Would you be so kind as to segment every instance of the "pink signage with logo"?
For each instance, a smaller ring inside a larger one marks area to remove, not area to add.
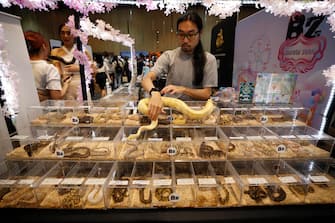
[[[238,22],[236,27],[235,38],[234,64],[233,75],[233,87],[238,90],[241,82],[254,82],[256,86],[256,78],[258,73],[277,73],[278,75],[290,73],[297,75],[295,87],[292,94],[292,103],[298,104],[303,106],[309,111],[306,115],[307,123],[313,127],[319,129],[321,121],[330,92],[330,87],[326,85],[327,81],[322,74],[323,70],[328,68],[335,63],[335,42],[334,33],[330,32],[330,25],[326,22],[327,18],[323,16],[316,16],[311,13],[296,13],[290,17],[278,17],[262,10]]]

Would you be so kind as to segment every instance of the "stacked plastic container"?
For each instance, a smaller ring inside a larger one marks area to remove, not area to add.
[[[335,141],[333,137],[318,131],[304,124],[305,109],[288,105],[284,106],[244,105],[225,103],[226,107],[216,108],[209,117],[199,120],[192,120],[172,108],[164,108],[165,113],[159,116],[157,127],[151,130],[145,130],[135,139],[127,138],[132,134],[136,134],[140,127],[152,123],[149,119],[138,111],[136,102],[114,101],[103,100],[86,104],[65,101],[55,102],[49,101],[44,105],[29,108],[29,115],[31,122],[27,136],[17,135],[11,138],[14,149],[5,156],[7,161],[0,180],[1,194],[1,202],[2,206],[26,207],[48,208],[93,209],[130,208],[180,208],[229,207],[271,205],[284,205],[314,203],[334,203],[335,186],[334,181],[334,161],[330,156]],[[27,203],[19,193],[21,187],[32,189],[36,202]],[[185,102],[190,108],[197,110],[204,106],[206,102]],[[27,167],[23,175],[18,168],[8,168],[19,164]],[[8,194],[19,199],[14,203],[6,202]],[[21,184],[17,181],[22,178]]]

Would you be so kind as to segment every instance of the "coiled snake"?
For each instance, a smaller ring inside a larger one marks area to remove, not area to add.
[[[214,103],[213,103],[212,99],[208,99],[205,105],[202,109],[198,110],[193,109],[188,106],[185,102],[179,99],[168,97],[161,97],[163,104],[163,106],[172,108],[182,113],[190,119],[201,119],[206,117],[210,115],[213,111],[215,107]],[[151,120],[151,122],[149,125],[141,126],[137,131],[135,134],[131,134],[128,136],[128,140],[130,140],[135,139],[139,137],[142,131],[151,130],[157,127],[158,123],[158,119],[156,120]],[[149,98],[145,98],[140,100],[138,105],[138,109],[142,114],[147,115],[148,114],[148,110]]]

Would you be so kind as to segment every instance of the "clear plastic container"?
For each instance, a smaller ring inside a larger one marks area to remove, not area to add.
[[[84,183],[83,188],[85,190],[84,199],[83,197],[84,203],[84,208],[91,209],[105,209],[107,206],[107,202],[106,204],[107,197],[105,194],[105,186],[108,181],[108,178],[113,167],[114,163],[115,162],[105,162],[101,161],[96,163],[87,177]]]
[[[134,163],[132,162],[116,162],[112,170],[111,170],[109,178],[106,184],[105,193],[106,208],[125,208],[129,207],[130,203],[129,188],[131,177],[132,172],[134,167]]]
[[[37,190],[39,180],[56,164],[55,162],[43,161],[38,162],[28,161],[7,161],[6,165],[2,164],[3,169],[0,169],[4,172],[1,175],[0,185],[1,187],[1,193],[2,198],[0,202],[0,207],[23,208],[38,208],[42,199],[46,195],[45,191]]]
[[[304,160],[298,159],[286,160],[288,164],[292,167],[302,175],[306,183],[303,187],[296,188],[292,188],[294,193],[299,194],[305,194],[305,203],[310,204],[333,204],[335,201],[335,162],[333,158],[320,159],[316,159],[305,159]]]

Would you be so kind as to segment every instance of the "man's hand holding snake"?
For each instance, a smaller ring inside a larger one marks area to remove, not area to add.
[[[156,121],[158,117],[161,112],[162,114],[163,104],[161,97],[160,92],[156,91],[158,92],[152,92],[152,96],[149,102],[148,109],[148,116],[150,119]]]
[[[163,107],[164,106],[169,107],[178,111],[182,113],[187,117],[190,119],[201,119],[206,117],[210,115],[213,111],[215,107],[214,103],[213,103],[212,99],[208,99],[205,105],[202,109],[198,110],[193,109],[189,107],[186,103],[179,99],[167,97],[160,97],[161,100],[159,100],[156,102],[158,103],[156,108],[157,116],[162,111],[158,109],[159,106]],[[135,134],[132,134],[128,136],[129,140],[133,139],[137,139],[140,135],[142,131],[151,130],[157,127],[158,123],[157,117],[156,116],[156,120],[152,119],[150,125],[145,126],[141,126]],[[150,98],[152,99],[146,98],[140,100],[138,104],[138,111],[145,115],[149,115],[149,109],[150,103],[153,99],[154,101],[157,99]],[[158,101],[160,101],[163,105],[159,104]]]

